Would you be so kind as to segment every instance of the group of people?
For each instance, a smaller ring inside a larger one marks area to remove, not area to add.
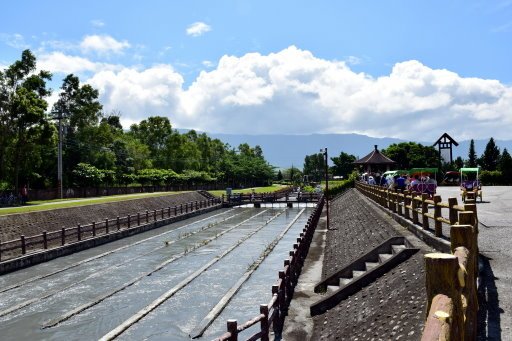
[[[366,174],[362,176],[361,180],[366,183],[370,185],[376,185],[387,188],[391,190],[396,190],[402,192],[405,190],[417,191],[419,185],[426,185],[431,184],[435,187],[437,187],[437,182],[434,178],[427,175],[425,176],[415,175],[411,177],[410,175],[399,174],[392,176],[389,175],[385,177],[380,175],[379,173],[372,173],[370,174]]]

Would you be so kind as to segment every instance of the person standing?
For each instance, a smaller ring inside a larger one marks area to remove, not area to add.
[[[27,203],[28,199],[28,186],[26,184],[22,187],[21,192],[21,204],[24,205]]]

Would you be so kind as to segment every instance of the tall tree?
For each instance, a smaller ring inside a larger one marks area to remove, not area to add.
[[[148,146],[153,160],[154,166],[157,168],[166,168],[166,161],[168,158],[165,154],[167,144],[173,134],[172,125],[167,117],[157,116],[152,116],[142,121],[138,124],[133,124],[130,128],[130,133],[136,138]]]
[[[401,142],[403,143],[393,144],[383,150],[384,154],[396,162],[397,162],[397,169],[408,169],[416,167],[435,167],[438,163],[438,152],[433,146],[426,146],[413,142]]]
[[[98,162],[103,166],[113,164],[113,155],[105,144],[105,138],[104,133],[111,132],[106,121],[103,127],[98,127],[101,114],[102,106],[99,101],[99,92],[91,86],[87,84],[81,85],[78,77],[72,74],[68,74],[63,80],[59,97],[51,112],[57,113],[63,117],[64,132],[63,153],[63,173],[64,183],[69,184],[70,177],[73,171],[79,163],[85,163],[93,165]],[[111,142],[111,138],[107,139]]]
[[[498,165],[500,157],[500,151],[498,147],[496,145],[492,136],[487,144],[483,154],[482,155],[481,159],[482,161],[482,165],[485,170],[492,171],[497,170]]]
[[[309,179],[313,181],[319,182],[323,178],[325,171],[325,159],[323,153],[316,153],[318,154],[306,155],[304,162],[303,171],[304,175],[308,175]]]
[[[470,143],[468,155],[467,166],[473,168],[477,166],[477,155],[475,149],[474,140],[472,139],[471,138]]]
[[[499,170],[501,171],[503,179],[505,184],[511,184],[512,182],[512,158],[510,154],[506,148],[504,148],[503,152],[500,159],[499,166]]]
[[[348,154],[342,151],[339,156],[330,158],[335,165],[331,168],[333,175],[342,176],[346,179],[350,173],[354,170],[355,166],[352,162],[356,161],[356,156]]]
[[[33,167],[33,163],[29,159],[30,153],[36,149],[38,144],[50,141],[53,131],[45,113],[47,106],[46,97],[50,95],[50,91],[46,86],[46,82],[51,80],[51,74],[46,71],[40,71],[36,74],[36,59],[29,49],[22,52],[21,60],[16,61],[0,74],[0,134],[0,162],[4,165],[0,167],[0,177],[4,178],[8,163],[12,166],[13,180],[16,191],[19,189],[20,173],[26,178],[30,176],[29,167]],[[11,157],[8,161],[7,154],[9,148]]]

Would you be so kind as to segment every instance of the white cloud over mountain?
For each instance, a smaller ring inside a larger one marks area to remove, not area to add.
[[[99,89],[105,111],[120,110],[124,124],[133,123],[152,115],[167,115],[175,127],[192,128],[213,132],[267,134],[272,133],[304,134],[309,133],[343,133],[356,132],[374,136],[386,136],[417,140],[435,140],[445,131],[457,139],[496,137],[500,139],[509,139],[512,125],[512,88],[495,80],[462,77],[451,71],[431,68],[414,59],[394,64],[389,75],[376,78],[364,73],[356,73],[344,62],[327,60],[315,57],[311,52],[291,46],[279,52],[266,55],[250,53],[240,57],[223,56],[211,71],[203,71],[188,88],[184,88],[184,77],[169,65],[157,65],[144,69],[139,69],[94,63],[80,57],[71,57],[55,53],[39,59],[48,70],[65,72],[79,68],[92,71],[94,75],[86,81]]]
[[[80,45],[81,50],[86,53],[90,52],[94,52],[102,55],[106,55],[110,53],[114,53],[116,54],[121,53],[125,49],[131,46],[127,41],[119,41],[110,36],[106,35],[89,35],[84,37]]]
[[[211,31],[211,26],[203,22],[196,22],[192,24],[186,29],[187,36],[188,35],[195,37],[201,36],[207,32]]]

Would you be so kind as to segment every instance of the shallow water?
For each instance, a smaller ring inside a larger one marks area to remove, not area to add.
[[[220,210],[68,256],[0,277],[0,291],[11,286],[64,268],[62,272],[30,282],[0,293],[0,314],[13,306],[35,300],[29,304],[0,318],[0,333],[2,339],[44,339],[88,340],[100,338],[171,289],[176,288],[175,294],[121,334],[120,339],[189,340],[189,334],[257,259],[265,249],[290,223],[299,213],[301,208],[276,207],[254,208],[250,207]],[[312,208],[306,208],[284,237],[245,283],[206,333],[208,339],[224,332],[226,318],[237,318],[240,323],[258,314],[259,304],[269,302],[271,295],[271,287],[277,279],[277,271],[283,268],[283,261],[305,224]],[[41,329],[49,320],[58,320],[81,305],[84,310],[52,327]],[[211,263],[209,267],[197,273],[199,268]],[[189,281],[182,288],[177,285],[185,280]],[[90,259],[105,253],[101,258]],[[77,266],[72,265],[89,260]],[[196,277],[189,277],[196,272]]]

